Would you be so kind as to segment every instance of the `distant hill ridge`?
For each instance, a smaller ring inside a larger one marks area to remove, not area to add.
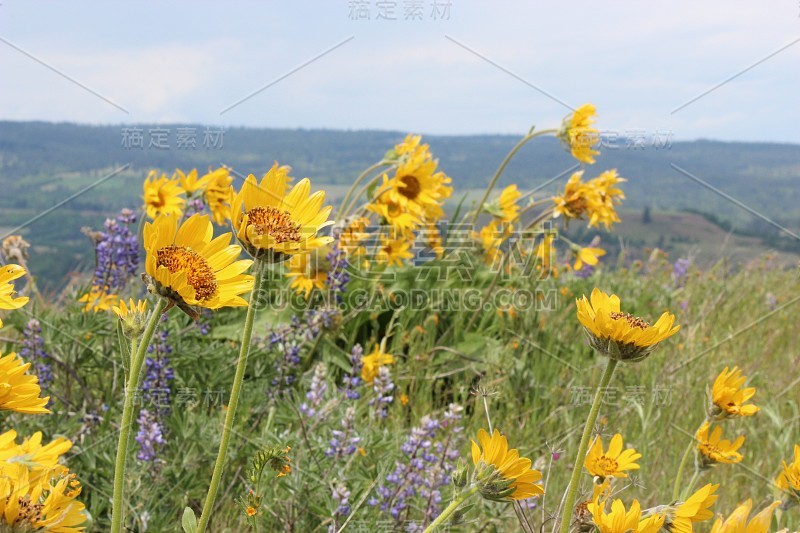
[[[177,167],[183,169],[227,165],[239,172],[261,175],[276,161],[293,166],[295,177],[311,177],[316,188],[328,185],[333,200],[342,195],[343,187],[405,136],[405,132],[305,129],[225,128],[223,133],[211,126],[206,139],[206,126],[181,124],[95,126],[65,123],[0,121],[0,228],[12,229],[72,194],[95,183],[113,169],[128,164],[131,168],[74,200],[24,230],[35,242],[54,254],[47,261],[60,273],[85,261],[86,244],[78,229],[84,225],[99,227],[104,217],[123,207],[139,207],[142,178],[149,169],[158,168],[170,174]],[[721,225],[779,247],[789,236],[698,182],[706,182],[782,226],[800,233],[800,145],[769,143],[723,142],[704,140],[680,142],[662,136],[658,143],[646,135],[643,139],[616,138],[616,147],[603,146],[596,164],[585,168],[587,178],[613,167],[625,178],[626,208],[673,212],[688,210],[699,213]],[[515,135],[424,136],[445,172],[453,178],[456,199],[469,190],[483,189],[504,157],[525,132]],[[532,141],[522,149],[508,167],[500,186],[514,182],[524,189],[534,188],[562,173],[567,173],[537,194],[538,198],[561,188],[576,163],[556,139],[546,138]],[[676,170],[672,164],[697,177],[693,179]],[[131,141],[139,131],[141,148]]]

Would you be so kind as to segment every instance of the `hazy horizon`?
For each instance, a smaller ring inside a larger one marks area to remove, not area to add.
[[[526,132],[508,132],[496,131],[453,133],[429,133],[422,131],[407,131],[399,129],[385,128],[306,127],[305,126],[289,127],[248,125],[231,125],[223,127],[225,130],[238,129],[290,131],[329,132],[354,133],[367,133],[371,132],[384,134],[388,133],[402,135],[410,133],[422,135],[424,137],[473,137],[488,136],[521,137]],[[119,127],[120,129],[133,127],[148,126],[172,127],[195,126],[205,127],[208,125],[200,123],[160,122],[102,123],[79,122],[66,120],[59,121],[49,120],[20,120],[0,119],[0,123],[6,122],[15,123],[40,123],[56,125],[61,124],[90,127]],[[762,144],[800,146],[800,141],[729,139],[721,139],[709,137],[683,138],[672,137],[670,143],[682,143],[703,142],[737,144]],[[545,137],[540,141],[553,140]]]

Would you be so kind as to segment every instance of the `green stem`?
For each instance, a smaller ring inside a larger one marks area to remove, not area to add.
[[[695,468],[695,472],[688,485],[681,497],[682,500],[684,500],[690,495],[694,488],[694,486],[699,478],[702,472],[699,468]]]
[[[468,490],[461,493],[457,498],[452,501],[448,507],[444,509],[440,515],[425,529],[423,533],[431,533],[444,524],[447,519],[470,497],[478,491],[478,486],[476,485]]]
[[[560,533],[568,533],[574,506],[577,495],[580,476],[582,470],[590,439],[599,412],[600,404],[606,388],[610,381],[618,361],[609,357],[608,362],[597,389],[584,429],[577,454],[575,458],[572,475],[566,496],[565,505],[562,512]]]
[[[345,210],[357,186],[373,171],[388,163],[385,161],[381,161],[372,165],[363,171],[356,179],[348,190],[343,200],[337,213],[336,220],[338,221],[343,220],[346,213]],[[354,197],[358,199],[358,196]]]
[[[680,485],[685,467],[692,452],[695,444],[694,440],[692,440],[687,447],[683,456],[681,460],[680,465],[677,472],[675,481],[673,489],[672,498],[673,502],[678,500],[680,493]]]
[[[553,215],[553,210],[546,210],[533,219],[526,227],[526,229],[531,229],[536,226],[543,222]]]
[[[526,206],[520,211],[519,216],[520,221],[523,215],[527,212],[538,207],[548,204],[552,204],[553,202],[552,198],[548,197],[537,201],[535,201]],[[519,201],[523,198],[521,197],[518,201]]]
[[[514,156],[526,143],[534,138],[545,134],[556,133],[557,130],[552,129],[550,130],[544,130],[528,134],[519,141],[505,157],[489,184],[480,202],[477,206],[471,222],[471,227],[475,226],[482,211],[483,206],[487,200],[496,183],[508,164]]]
[[[148,346],[154,334],[167,300],[158,298],[143,335],[137,347],[135,342],[131,342],[131,360],[126,389],[115,466],[111,532],[120,533],[122,529],[124,493],[124,479],[129,440],[134,408],[134,393],[138,385],[139,378]]]
[[[239,355],[227,411],[225,418],[219,449],[210,484],[196,532],[203,533],[208,525],[222,475],[236,410],[246,369],[250,346],[256,307],[256,298],[261,286],[263,271],[263,265],[257,260],[254,275],[254,283],[246,316]]]

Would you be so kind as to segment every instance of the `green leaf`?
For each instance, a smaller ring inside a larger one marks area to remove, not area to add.
[[[184,533],[196,533],[198,525],[197,524],[197,520],[194,511],[190,507],[186,507],[183,513],[181,522]]]

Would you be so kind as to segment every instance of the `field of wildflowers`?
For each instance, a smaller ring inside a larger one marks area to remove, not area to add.
[[[149,173],[141,197],[99,229],[84,231],[95,246],[95,270],[80,291],[51,298],[37,292],[36,273],[27,269],[29,243],[17,235],[3,240],[0,279],[0,405],[4,418],[0,446],[0,531],[461,531],[740,532],[795,531],[800,525],[800,410],[795,333],[800,325],[793,307],[800,284],[795,273],[775,266],[770,258],[736,269],[723,261],[705,270],[655,249],[644,258],[620,257],[612,270],[598,239],[576,244],[558,232],[570,223],[613,232],[626,181],[613,170],[593,171],[598,139],[594,107],[587,103],[565,119],[559,128],[529,131],[499,165],[481,200],[470,206],[457,201],[458,178],[447,176],[420,136],[409,135],[356,178],[339,206],[327,205],[325,193],[278,162],[261,176],[239,176],[229,168]],[[507,164],[530,139],[555,135],[582,166],[553,197],[511,186],[494,190]]]

